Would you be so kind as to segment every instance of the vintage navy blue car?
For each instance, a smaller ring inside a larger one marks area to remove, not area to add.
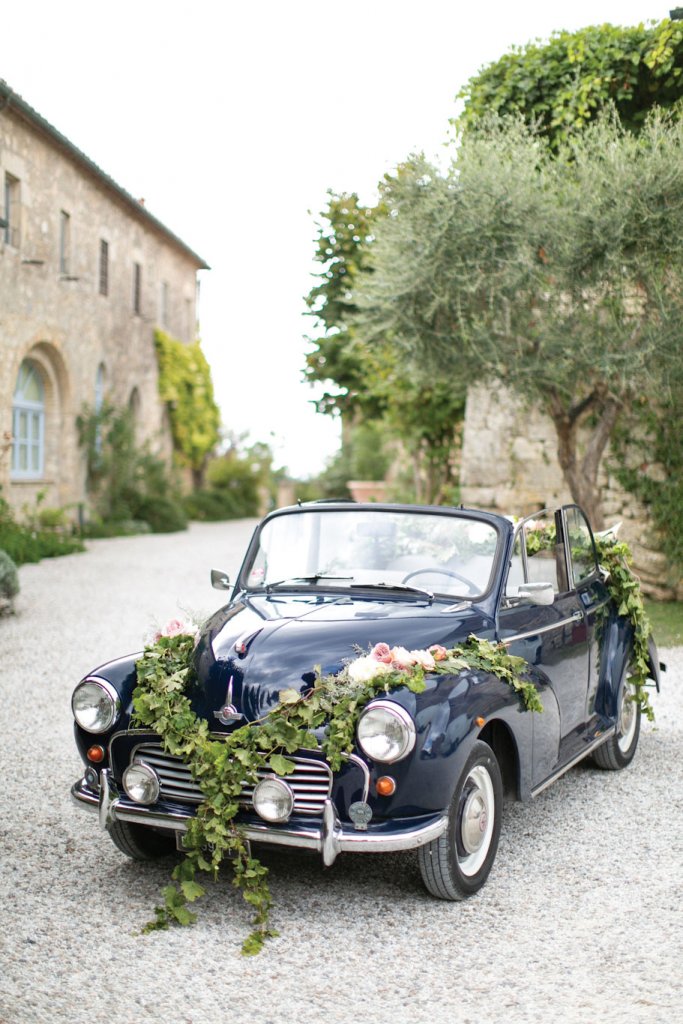
[[[314,665],[331,674],[379,642],[422,651],[436,643],[450,649],[471,635],[503,642],[512,654],[523,656],[543,707],[542,713],[526,711],[514,689],[491,673],[468,670],[456,675],[428,675],[424,693],[398,688],[370,703],[359,719],[356,747],[334,774],[318,750],[300,750],[294,757],[297,769],[284,779],[270,773],[242,790],[240,821],[249,841],[318,851],[327,866],[343,851],[376,852],[417,849],[424,884],[435,897],[457,900],[478,890],[486,880],[497,852],[503,795],[529,801],[584,757],[605,769],[622,769],[634,758],[640,731],[640,706],[630,698],[631,623],[617,612],[598,562],[591,528],[577,505],[540,513],[514,524],[505,517],[471,510],[335,502],[306,504],[273,512],[257,527],[233,589],[221,571],[211,573],[215,587],[232,590],[231,600],[207,621],[196,649],[193,707],[219,735],[265,716],[288,687],[303,692],[311,685]],[[182,834],[203,796],[186,763],[162,750],[158,735],[131,726],[135,654],[97,668],[76,686],[73,699],[76,741],[86,769],[71,791],[78,804],[99,812],[99,822],[122,853],[142,861],[182,848]],[[658,654],[651,643],[651,674],[658,683]],[[541,535],[552,538],[552,544],[533,543]]]

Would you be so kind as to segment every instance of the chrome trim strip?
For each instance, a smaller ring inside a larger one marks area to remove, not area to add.
[[[358,755],[351,753],[347,754],[342,754],[341,756],[354,763],[361,768],[364,778],[364,785],[362,798],[363,802],[367,802],[369,793],[370,779],[370,771],[366,763]]]
[[[322,854],[324,863],[330,867],[340,852],[390,852],[413,849],[440,837],[446,830],[449,818],[445,813],[426,823],[411,827],[400,833],[387,834],[357,831],[340,823],[332,801],[327,799],[323,813],[322,827],[300,828],[295,826],[284,828],[255,822],[240,825],[246,840],[315,851]],[[123,803],[121,797],[117,796],[108,802],[106,797],[101,799],[101,807],[106,807],[107,822],[119,820],[181,832],[186,831],[193,814],[176,811],[161,811],[141,805],[136,806]],[[95,810],[95,806],[90,799],[85,799],[80,779],[71,790],[76,801]],[[108,784],[107,793],[110,798],[113,791],[112,784]]]
[[[119,795],[116,787],[112,780],[111,772],[107,769],[103,769],[100,774],[99,817],[99,824],[102,829],[106,829],[109,824],[114,820],[113,810],[115,802]]]
[[[559,778],[590,754],[593,750],[600,746],[616,732],[616,726],[612,726],[598,737],[587,747],[573,758],[565,765],[539,785],[531,790],[531,796],[534,798],[547,788]]]
[[[517,641],[531,637],[541,635],[559,628],[579,621],[579,617],[575,612],[573,615],[546,626],[541,627],[535,630],[531,630],[523,633],[514,634],[513,636],[502,638],[501,642],[507,646]],[[581,620],[584,615],[580,615]]]
[[[83,777],[73,784],[70,791],[72,800],[79,806],[94,813],[98,813],[99,795],[89,788]]]

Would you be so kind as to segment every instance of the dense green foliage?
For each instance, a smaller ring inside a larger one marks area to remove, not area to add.
[[[546,42],[536,42],[514,50],[484,68],[468,82],[459,95],[466,104],[457,126],[466,133],[476,130],[493,114],[518,115],[538,130],[556,152],[563,153],[563,144],[609,105],[617,112],[623,127],[635,133],[641,131],[647,115],[654,107],[673,110],[680,117],[683,94],[683,21],[665,19],[659,23],[625,28],[608,25],[592,26],[573,33],[557,32]],[[613,436],[620,465],[617,472],[622,483],[649,506],[652,520],[677,571],[683,566],[683,435],[675,427],[676,412],[681,406],[683,390],[679,379],[678,387],[664,388],[653,404],[649,395],[641,401],[635,401]],[[615,179],[612,187],[616,193],[622,183]],[[653,476],[653,462],[659,467]]]
[[[86,528],[90,536],[108,536],[113,534],[138,532],[137,523],[147,524],[142,529],[150,529],[155,532],[173,532],[187,528],[187,518],[180,500],[178,490],[163,461],[146,448],[137,446],[132,415],[128,410],[118,410],[106,403],[97,413],[85,407],[77,422],[81,447],[85,447],[87,462],[87,487],[96,514]]]
[[[363,278],[372,273],[372,248],[375,231],[385,218],[394,187],[401,182],[405,171],[401,166],[394,177],[386,177],[380,186],[381,198],[376,207],[362,207],[356,194],[331,195],[318,227],[316,260],[323,264],[318,283],[305,299],[323,332],[310,340],[313,346],[307,357],[306,379],[336,385],[336,391],[327,390],[317,404],[320,411],[330,413],[340,412],[346,417],[342,452],[330,467],[322,486],[328,490],[327,481],[332,479],[331,493],[344,494],[347,479],[383,479],[389,463],[388,446],[379,444],[374,466],[359,466],[367,447],[365,436],[370,428],[377,436],[388,435],[400,442],[401,462],[410,464],[401,481],[409,500],[439,502],[451,500],[456,482],[456,455],[459,448],[466,390],[465,379],[425,379],[408,367],[391,344],[376,336],[370,346],[356,328],[358,312],[354,293]]]
[[[156,908],[156,917],[145,930],[165,928],[172,922],[189,925],[197,918],[186,906],[204,894],[204,888],[196,881],[197,871],[207,871],[216,877],[223,858],[230,855],[235,885],[242,889],[245,900],[254,908],[253,930],[242,947],[246,955],[258,954],[266,938],[276,934],[268,925],[271,901],[266,868],[250,853],[239,824],[234,820],[239,810],[238,798],[245,782],[255,785],[260,768],[285,777],[296,768],[288,756],[301,749],[321,750],[333,771],[338,771],[354,744],[357,721],[363,709],[372,698],[402,685],[418,693],[425,689],[425,669],[418,663],[398,670],[372,661],[368,678],[354,679],[348,667],[336,676],[323,676],[316,666],[311,688],[303,694],[294,689],[281,690],[278,705],[261,719],[217,738],[210,736],[208,723],[194,715],[186,691],[193,677],[194,635],[179,632],[175,623],[170,635],[161,635],[148,645],[137,663],[137,685],[133,695],[134,722],[157,732],[166,752],[184,758],[205,796],[184,837],[185,859],[173,869],[173,883],[164,889],[164,905]],[[527,662],[508,654],[505,647],[471,636],[466,643],[449,651],[440,648],[429,671],[458,676],[460,672],[481,672],[495,675],[515,688],[527,710],[543,711],[534,686],[522,678]]]
[[[43,558],[60,556],[85,550],[80,538],[74,535],[65,523],[65,514],[63,509],[51,509],[41,508],[43,495],[39,495],[34,509],[26,507],[20,520],[6,500],[0,496],[0,547],[12,560],[16,565],[39,561]]]
[[[317,284],[311,290],[305,300],[311,314],[323,330],[312,340],[313,348],[306,357],[305,377],[309,381],[336,385],[336,391],[326,391],[317,404],[319,411],[327,413],[339,412],[352,413],[360,408],[370,415],[379,413],[377,404],[367,390],[363,354],[354,344],[353,332],[349,324],[356,310],[353,298],[353,288],[358,275],[367,270],[368,255],[373,236],[373,225],[382,214],[381,207],[363,207],[355,193],[338,195],[330,191],[328,205],[321,215],[316,243],[315,260],[322,265]]]
[[[680,325],[683,320],[683,125],[654,115],[636,138],[609,118],[598,119],[575,138],[562,158],[556,160],[537,134],[520,122],[496,121],[463,139],[450,170],[444,175],[418,157],[384,197],[390,214],[378,224],[372,251],[373,272],[360,279],[354,297],[361,311],[354,327],[370,349],[376,341],[394,349],[396,359],[414,365],[416,378],[427,369],[432,379],[501,381],[539,404],[551,417],[557,430],[559,462],[573,496],[599,528],[601,516],[597,479],[604,451],[617,419],[638,398],[655,399],[679,357]]]
[[[263,504],[274,505],[281,471],[273,470],[271,448],[266,444],[260,442],[245,448],[235,439],[230,447],[224,454],[209,461],[205,473],[206,487],[193,492],[184,499],[184,506],[190,518],[200,520],[224,520],[257,516],[261,513]]]
[[[549,139],[556,150],[609,104],[615,106],[623,127],[636,132],[642,127],[647,112],[655,106],[665,109],[679,105],[683,91],[683,22],[666,19],[658,24],[623,28],[606,24],[588,27],[572,33],[564,31],[554,33],[547,42],[536,42],[514,49],[480,71],[466,84],[458,95],[466,104],[457,125],[466,131],[474,129],[490,114],[520,115]]]
[[[654,401],[644,399],[633,406],[628,417],[616,435],[614,445],[616,474],[621,483],[647,506],[655,529],[664,541],[663,545],[670,563],[670,583],[678,582],[683,566],[683,433],[681,429],[680,418],[683,407],[683,387],[678,383],[662,390]]]
[[[156,329],[155,340],[159,370],[159,394],[168,407],[175,452],[180,463],[191,467],[198,479],[202,472],[207,458],[219,442],[220,414],[214,398],[210,368],[202,351],[199,341],[192,344],[185,344]]]

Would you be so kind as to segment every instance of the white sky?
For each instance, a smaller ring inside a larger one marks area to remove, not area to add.
[[[575,0],[571,3],[434,0],[266,0],[238,3],[209,0],[85,0],[33,0],[3,9],[0,75],[47,119],[202,256],[213,269],[201,275],[201,333],[226,428],[272,444],[278,461],[299,476],[317,472],[338,443],[338,427],[313,411],[311,389],[301,381],[306,334],[311,328],[302,298],[313,284],[314,216],[324,207],[326,189],[355,191],[371,203],[376,182],[413,150],[435,156],[445,140],[457,90],[481,67],[509,49],[560,28],[573,29],[604,22],[626,25],[664,17],[675,4],[604,0]]]

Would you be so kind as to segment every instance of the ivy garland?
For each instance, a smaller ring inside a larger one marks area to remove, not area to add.
[[[417,694],[425,689],[425,673],[456,675],[465,670],[492,673],[515,688],[527,710],[543,711],[534,686],[521,677],[527,667],[525,660],[508,654],[504,645],[470,636],[466,643],[450,650],[435,645],[430,651],[411,652],[379,643],[370,654],[357,658],[336,675],[323,675],[316,665],[314,685],[303,694],[294,689],[282,690],[278,705],[265,717],[217,738],[209,733],[208,722],[197,717],[186,694],[193,677],[193,658],[197,635],[176,621],[149,643],[137,663],[137,685],[133,695],[134,723],[158,733],[165,752],[183,758],[205,797],[194,818],[190,819],[184,841],[185,857],[173,870],[171,884],[163,890],[164,905],[155,908],[155,918],[145,926],[145,932],[166,927],[173,921],[185,926],[196,921],[196,914],[187,907],[206,892],[195,879],[199,870],[216,877],[222,860],[231,858],[235,883],[254,910],[253,929],[241,948],[244,955],[258,954],[267,938],[278,934],[269,927],[271,900],[266,868],[252,855],[236,818],[239,808],[239,796],[245,783],[256,784],[259,768],[286,777],[296,766],[287,756],[302,748],[320,750],[334,772],[340,769],[345,755],[353,749],[356,726],[361,711],[374,696],[404,686]]]

